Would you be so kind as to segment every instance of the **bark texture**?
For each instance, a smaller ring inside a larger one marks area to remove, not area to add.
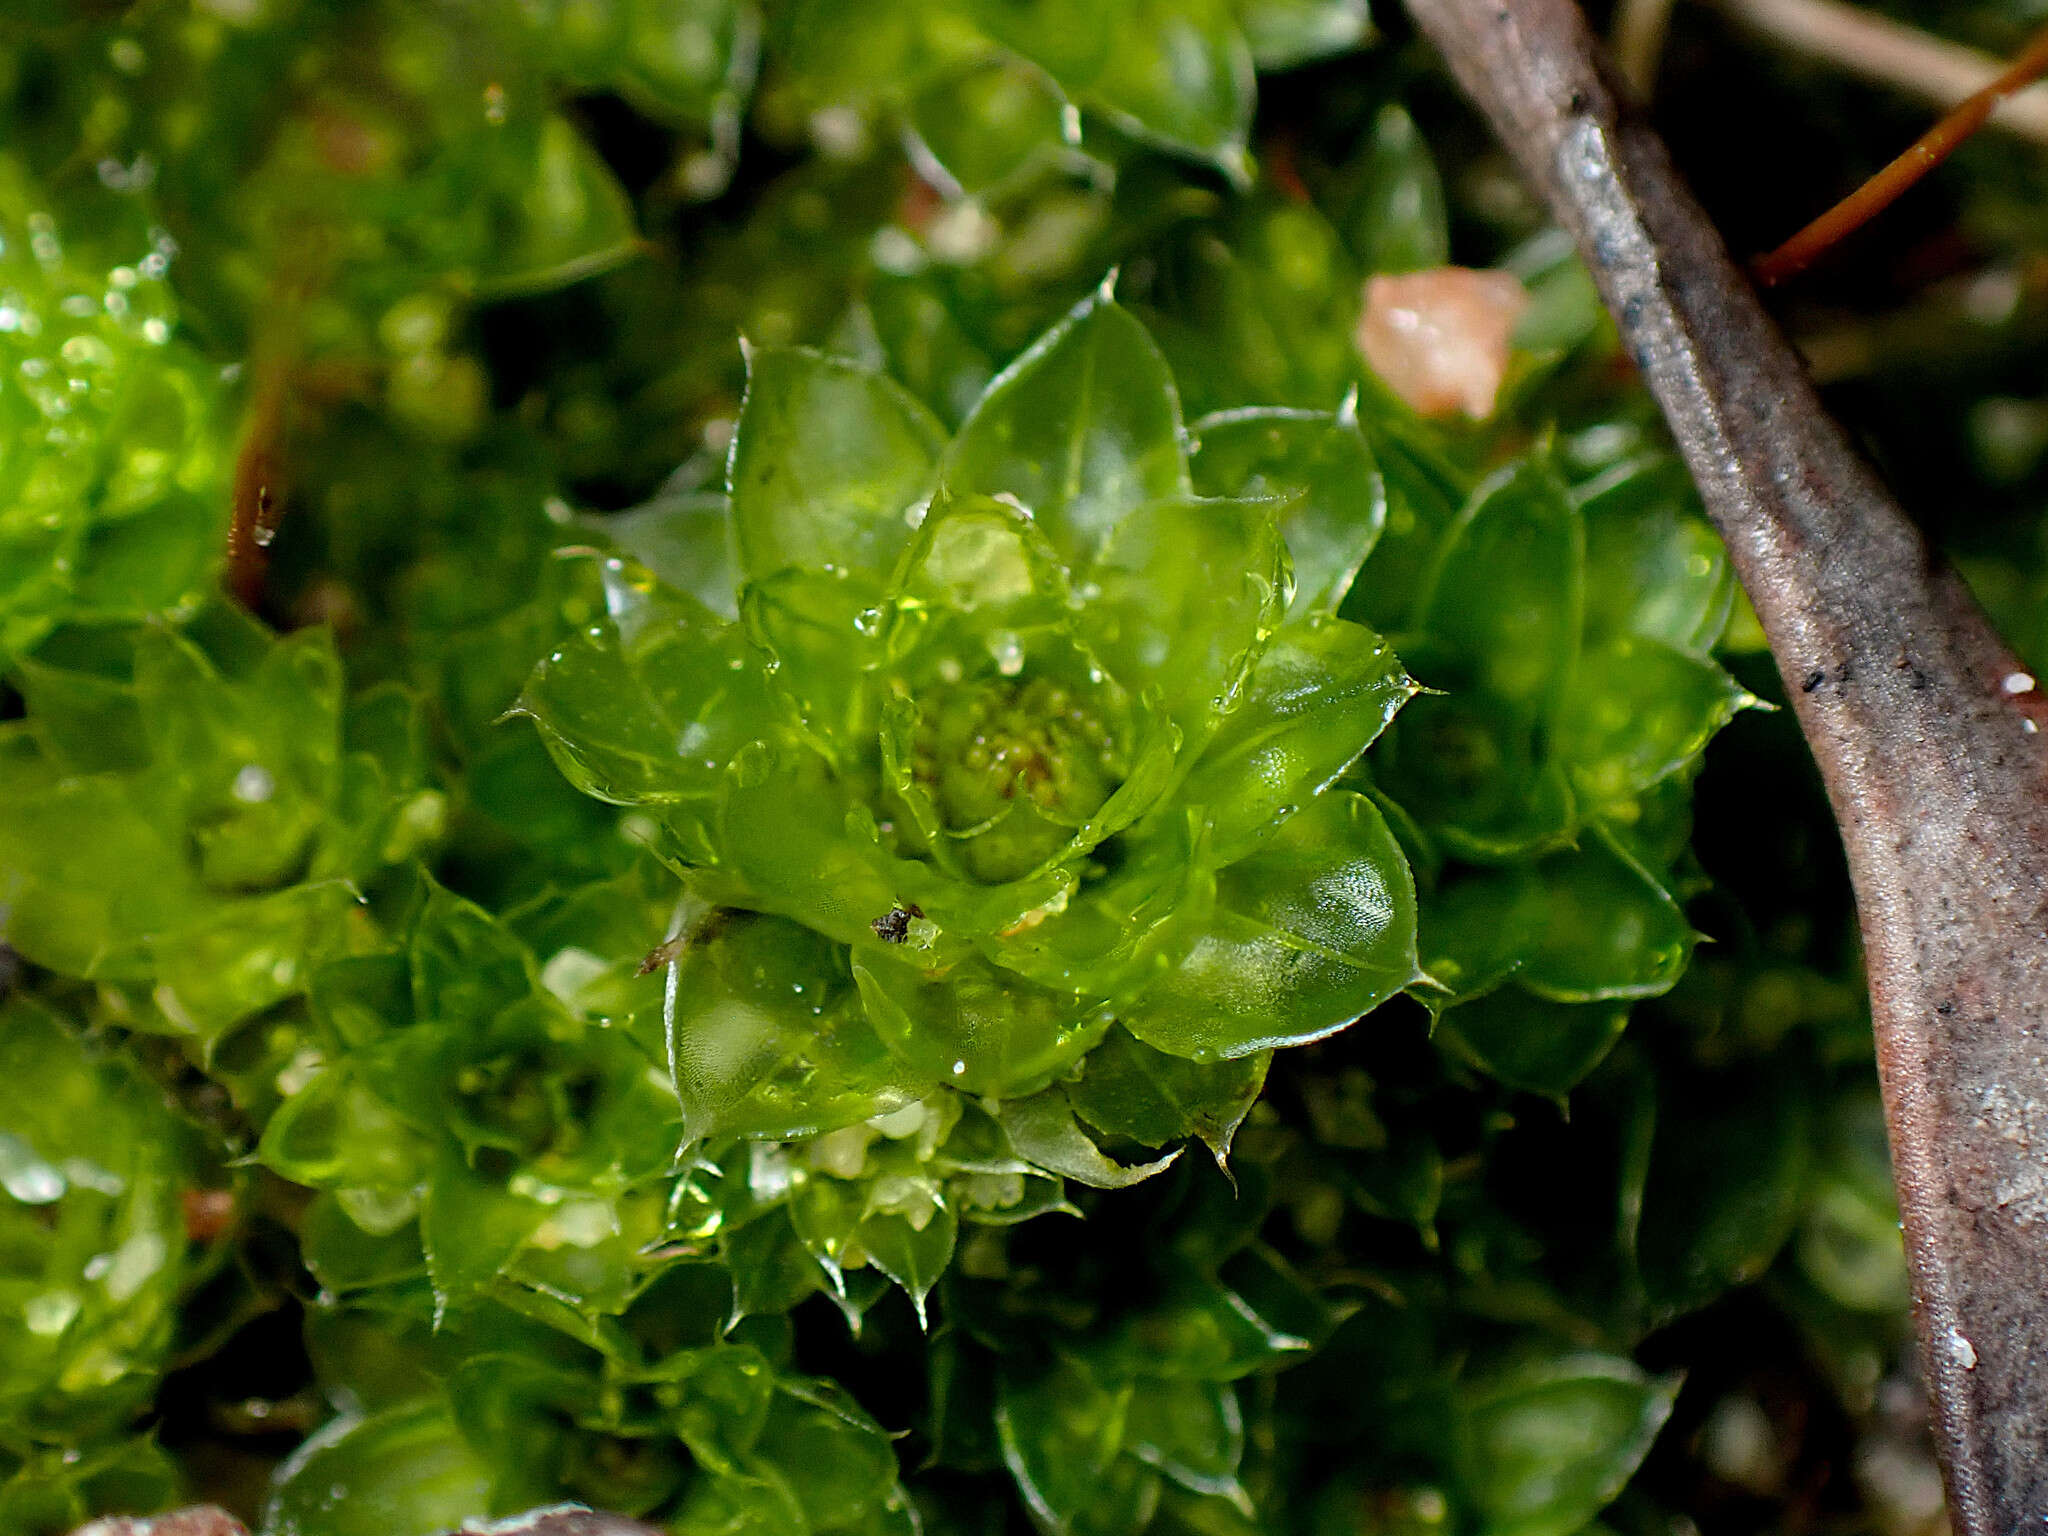
[[[1825,781],[1848,854],[1866,949],[1879,1059],[1919,1326],[1957,1536],[2002,1536],[2048,1528],[2048,876],[2048,703],[1957,578],[1938,563],[1892,496],[1824,410],[1803,368],[1674,171],[1659,138],[1628,110],[1574,0],[1407,0],[1411,11],[1579,244],[1630,349],[1661,405],[1760,618]]]

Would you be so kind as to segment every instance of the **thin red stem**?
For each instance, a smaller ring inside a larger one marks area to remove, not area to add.
[[[1751,275],[1761,287],[1771,287],[1805,270],[1840,241],[1869,222],[1979,130],[2002,101],[2048,71],[2048,28],[2041,30],[1996,80],[1958,105],[1909,148],[1842,201],[1777,248],[1751,263]]]

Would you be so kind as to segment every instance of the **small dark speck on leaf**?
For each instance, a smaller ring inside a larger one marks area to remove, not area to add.
[[[1821,671],[1814,671],[1807,676],[1801,686],[1803,693],[1811,693],[1820,687],[1825,680],[1825,673]]]
[[[644,957],[635,971],[635,976],[645,976],[677,961],[691,945],[710,937],[723,927],[728,915],[728,909],[715,908],[683,932],[657,946]]]
[[[689,935],[680,935],[676,938],[667,941],[650,951],[641,961],[635,972],[635,976],[645,976],[677,960],[689,941]]]
[[[906,906],[898,905],[886,914],[872,921],[871,926],[879,938],[888,943],[899,944],[905,942],[910,921],[925,915],[918,905],[912,903]]]

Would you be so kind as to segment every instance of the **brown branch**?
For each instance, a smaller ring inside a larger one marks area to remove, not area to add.
[[[282,514],[282,491],[279,469],[288,373],[281,362],[273,359],[260,365],[237,456],[232,484],[232,503],[223,580],[233,598],[252,613],[260,609],[269,555]]]
[[[1410,8],[1577,240],[1630,349],[1663,409],[1761,620],[1826,783],[1847,849],[1865,943],[1878,1054],[1919,1323],[1957,1536],[1999,1536],[2039,1526],[2048,1505],[2048,735],[2048,704],[1954,575],[1938,564],[1870,467],[1854,451],[1646,126],[1627,113],[1572,0],[1409,0]]]
[[[1827,251],[1883,211],[1984,126],[1997,106],[2048,70],[2048,28],[2038,33],[2007,69],[1952,110],[1901,154],[1837,205],[1807,225],[1778,248],[1752,263],[1751,273],[1760,285],[1770,287],[1807,269]]]

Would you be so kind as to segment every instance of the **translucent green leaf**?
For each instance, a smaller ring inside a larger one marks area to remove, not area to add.
[[[432,1169],[421,1205],[421,1236],[439,1307],[466,1305],[478,1291],[508,1267],[513,1257],[549,1214],[546,1207],[511,1191],[504,1183],[477,1174],[454,1147],[448,1147]]]
[[[1190,488],[1178,399],[1170,374],[1156,346],[1135,319],[1111,300],[1106,288],[1082,303],[996,378],[946,451],[940,477],[951,492],[1014,496],[1070,566],[1089,561],[1121,520],[1148,502],[1186,494]]]
[[[812,1531],[854,1531],[867,1529],[866,1522],[901,1501],[897,1481],[897,1459],[888,1434],[845,1394],[830,1383],[781,1376],[758,1442],[761,1459],[773,1465],[787,1483]]]
[[[932,162],[962,195],[981,195],[1041,163],[1051,160],[1062,145],[1062,97],[1043,72],[1015,58],[995,54],[969,63],[929,84],[912,99],[907,112],[909,125]]]
[[[1711,738],[1754,698],[1718,665],[1635,636],[1623,636],[1584,651],[1559,711],[1556,746],[1583,801],[1598,805],[1638,794],[1697,758]]]
[[[1441,1013],[1435,1037],[1446,1047],[1508,1086],[1559,1099],[1587,1076],[1609,1053],[1627,1025],[1629,1009],[1626,1003],[1565,1004],[1539,997],[1511,982]]]
[[[1246,146],[1254,97],[1253,59],[1228,0],[1204,0],[1198,4],[1136,0],[1111,13],[1069,0],[971,0],[968,12],[991,37],[1040,66],[1070,96],[1112,117],[1125,129],[1181,153],[1209,160],[1240,184],[1248,178]]]
[[[619,804],[703,803],[717,796],[725,768],[742,747],[774,726],[759,660],[738,632],[675,591],[658,586],[644,569],[613,560],[604,569],[608,618],[563,641],[535,670],[514,709],[533,718],[561,772],[584,793]]]
[[[743,0],[637,0],[626,8],[630,16],[625,38],[624,69],[617,78],[620,91],[656,121],[713,128],[720,112],[736,112],[753,70],[759,22]]]
[[[342,1198],[325,1190],[308,1203],[300,1228],[301,1249],[308,1269],[324,1289],[337,1296],[423,1278],[427,1272],[417,1224],[409,1217],[388,1231],[369,1232],[350,1215]],[[348,1202],[360,1208],[362,1201]]]
[[[147,980],[146,936],[169,928],[198,894],[182,853],[165,838],[157,820],[135,804],[120,784],[106,777],[72,778],[53,783],[47,765],[23,753],[0,759],[0,795],[12,814],[0,819],[0,878],[5,880],[5,940],[27,959],[65,975]]]
[[[1603,838],[1594,837],[1578,849],[1555,855],[1538,867],[1546,913],[1542,936],[1517,977],[1528,989],[1561,1002],[1592,1002],[1655,996],[1669,989],[1681,973],[1697,937],[1674,900],[1636,863]]]
[[[1654,1135],[1635,1238],[1636,1263],[1655,1318],[1662,1320],[1707,1304],[1726,1290],[1761,1276],[1790,1237],[1807,1194],[1814,1147],[1813,1080],[1801,1063],[1788,1062],[1659,1084]]]
[[[42,1448],[18,1459],[11,1457],[8,1474],[0,1482],[0,1526],[12,1531],[57,1532],[78,1528],[93,1517],[167,1508],[177,1502],[185,1488],[178,1465],[152,1436],[143,1435],[85,1447],[75,1445]]]
[[[1289,617],[1334,613],[1377,540],[1385,520],[1386,494],[1375,460],[1351,410],[1330,414],[1283,408],[1250,408],[1206,417],[1194,425],[1197,448],[1191,463],[1195,486],[1203,495],[1278,499],[1276,513],[1292,566],[1296,586]]]
[[[1190,224],[1159,258],[1163,270],[1154,287],[1160,337],[1190,409],[1205,413],[1249,407],[1291,407],[1325,413],[1335,409],[1360,379],[1360,359],[1354,338],[1361,300],[1360,275],[1354,260],[1322,213],[1311,202],[1268,196],[1244,202],[1223,225]]]
[[[233,1025],[302,991],[317,967],[345,944],[350,918],[362,905],[358,891],[342,881],[320,881],[228,903],[179,928],[151,935],[150,950],[157,982],[152,1000],[176,1026],[210,1046]]]
[[[278,642],[247,621],[208,636],[228,673],[192,641],[159,630],[76,637],[57,667],[31,666],[23,682],[52,713],[50,738],[62,757],[55,763],[35,751],[27,728],[17,727],[0,759],[0,794],[14,814],[0,818],[0,874],[10,944],[52,970],[111,981],[162,982],[157,1002],[166,1022],[210,1047],[230,1025],[295,993],[319,961],[346,940],[355,897],[338,879],[351,862],[353,828],[335,825],[348,812],[381,820],[387,804],[373,793],[344,806],[339,768],[340,676],[330,636],[312,629]],[[89,748],[85,711],[96,698],[115,705],[102,752]],[[132,692],[119,684],[117,657],[132,650],[135,678]],[[104,772],[60,772],[63,758],[80,758]]]
[[[1259,70],[1283,70],[1346,52],[1366,41],[1373,31],[1367,0],[1238,0],[1236,11]]]
[[[602,157],[563,116],[550,115],[541,123],[523,187],[505,188],[491,210],[494,237],[475,273],[479,289],[494,296],[541,291],[605,270],[632,257],[640,241],[627,195]]]
[[[1263,1295],[1193,1276],[1182,1276],[1168,1296],[1143,1311],[1125,1315],[1115,1342],[1113,1357],[1123,1369],[1176,1380],[1231,1382],[1257,1372],[1287,1368],[1314,1349],[1333,1324],[1328,1312],[1298,1275],[1260,1262]]]
[[[434,1536],[492,1512],[492,1479],[488,1463],[467,1443],[444,1401],[431,1399],[382,1411],[365,1418],[346,1416],[333,1420],[304,1444],[280,1469],[264,1517],[264,1528],[278,1536]]]
[[[1447,877],[1423,902],[1420,951],[1429,976],[1443,988],[1446,999],[1467,999],[1489,991],[1520,968],[1542,944],[1550,913],[1542,883],[1532,866],[1510,866],[1496,870],[1468,871]]]
[[[734,564],[728,500],[723,491],[668,494],[602,520],[601,531],[663,583],[695,599],[709,611],[729,621],[737,618],[738,575]]]
[[[875,734],[875,700],[869,677],[883,659],[881,591],[864,580],[804,569],[787,569],[748,584],[742,600],[742,616],[747,634],[766,673],[768,689],[821,753],[842,769],[853,770],[871,761]]]
[[[1541,706],[1575,665],[1584,606],[1584,532],[1580,517],[1547,461],[1532,457],[1498,473],[1476,492],[1449,532],[1417,605],[1416,624],[1471,667],[1471,683],[1492,697],[1525,709]]]
[[[719,1536],[734,1531],[761,1532],[765,1536],[803,1536],[808,1528],[798,1501],[779,1471],[773,1467],[757,1471],[710,1475],[695,1480],[675,1517],[667,1523],[679,1536]]]
[[[1516,856],[1565,837],[1574,810],[1565,774],[1546,749],[1550,720],[1578,665],[1583,577],[1582,529],[1576,512],[1545,462],[1531,459],[1498,474],[1477,492],[1448,534],[1418,606],[1416,621],[1429,640],[1408,655],[1422,682],[1446,690],[1447,697],[1422,699],[1404,715],[1379,759],[1386,789],[1455,851],[1487,861]]]
[[[340,1064],[322,1070],[286,1098],[268,1122],[256,1153],[258,1160],[289,1180],[314,1187],[379,1191],[409,1198],[424,1180],[432,1157],[432,1142],[378,1095],[350,1065]]]
[[[233,424],[217,369],[178,338],[163,237],[145,197],[73,180],[58,199],[23,173],[24,134],[16,134],[0,167],[0,284],[9,321],[0,341],[0,589],[0,652],[24,652],[64,622],[188,618],[204,599],[225,543]]]
[[[1382,106],[1376,118],[1341,223],[1347,237],[1367,272],[1399,273],[1441,267],[1449,262],[1449,233],[1444,189],[1432,155],[1417,125],[1402,106],[1392,103]]]
[[[1475,862],[1498,863],[1525,858],[1567,842],[1578,818],[1578,808],[1566,769],[1547,754],[1543,735],[1482,695],[1453,683],[1450,669],[1438,665],[1423,646],[1410,647],[1407,658],[1425,688],[1447,688],[1446,693],[1426,692],[1406,705],[1374,756],[1372,767],[1380,787],[1420,829],[1447,851]]]
[[[1601,639],[1630,634],[1704,659],[1725,629],[1737,589],[1725,547],[1697,511],[1697,494],[1681,462],[1666,454],[1624,460],[1574,491],[1587,529],[1587,633]]]
[[[865,1191],[859,1183],[834,1176],[814,1175],[803,1178],[791,1192],[786,1208],[792,1228],[832,1281],[836,1291],[845,1292],[845,1266],[850,1258],[855,1258],[854,1234],[862,1219]]]
[[[1458,1399],[1457,1452],[1464,1482],[1486,1536],[1565,1536],[1580,1531],[1614,1498],[1642,1460],[1669,1415],[1679,1386],[1676,1378],[1653,1379],[1628,1361],[1599,1355],[1582,1355],[1534,1364],[1504,1378],[1463,1388]]]
[[[156,1090],[123,1061],[96,1057],[53,1014],[28,997],[0,1003],[0,1243],[9,1257],[0,1277],[0,1421],[11,1445],[80,1445],[123,1429],[147,1400],[170,1351],[180,1288],[190,1276],[179,1194],[192,1181],[195,1146]]]
[[[951,1182],[948,1192],[957,1203],[961,1219],[985,1226],[1012,1226],[1051,1213],[1081,1218],[1082,1212],[1067,1199],[1063,1183],[1059,1178],[1034,1174],[976,1174]]]
[[[688,1140],[728,1136],[789,1138],[827,1132],[909,1104],[932,1080],[909,1072],[877,1035],[847,972],[843,955],[821,936],[783,919],[736,912],[718,919],[682,952],[674,982],[673,1065]]]
[[[1249,851],[1334,781],[1363,752],[1417,690],[1389,646],[1370,630],[1343,620],[1329,619],[1280,628],[1259,658],[1233,711],[1227,716],[1182,789],[1181,801],[1206,808],[1214,856],[1225,863]]]
[[[1378,810],[1360,795],[1332,790],[1286,823],[1265,848],[1220,873],[1215,916],[1192,937],[1182,958],[1120,1010],[1120,1020],[1136,1037],[1169,1054],[1205,1061],[1243,1057],[1272,1047],[1312,1040],[1341,1029],[1418,979],[1415,898],[1407,864]]]
[[[1110,1026],[1111,1012],[1102,1000],[1040,987],[977,958],[966,958],[943,973],[931,973],[879,952],[857,956],[852,970],[873,1026],[910,1072],[967,1092],[1012,1095],[1032,1093],[1070,1066],[1099,1041]]]
[[[1284,550],[1270,519],[1257,503],[1191,499],[1152,503],[1120,521],[1088,576],[1097,593],[1083,605],[1077,623],[1112,675],[1128,690],[1157,689],[1188,747],[1204,742],[1238,701],[1245,680],[1278,622],[1285,603]]]
[[[563,1465],[583,1449],[571,1420],[594,1418],[599,1384],[590,1376],[541,1359],[501,1350],[463,1358],[450,1377],[448,1395],[464,1437],[492,1464],[494,1500],[502,1507],[519,1508],[550,1503],[571,1469]],[[671,1471],[670,1486],[678,1480]]]
[[[812,756],[791,754],[771,765],[745,758],[716,830],[719,850],[744,888],[748,907],[788,916],[840,942],[875,949],[882,943],[874,925],[917,900],[910,888],[931,878],[926,866],[895,858],[882,848],[869,811]],[[924,956],[920,933],[911,943]]]
[[[1200,1138],[1220,1160],[1226,1158],[1237,1129],[1255,1101],[1264,1082],[1270,1054],[1261,1053],[1226,1062],[1203,1064],[1158,1052],[1117,1027],[1087,1056],[1082,1076],[1067,1088],[1075,1113],[1097,1132],[1158,1148],[1191,1136]]]
[[[1543,380],[1547,366],[1609,334],[1610,321],[1592,277],[1580,260],[1568,234],[1550,229],[1533,236],[1503,257],[1500,266],[1522,282],[1528,301],[1512,332],[1512,345],[1537,360],[1523,388]]]
[[[675,1143],[676,1107],[653,1062],[622,1033],[586,1024],[569,1016],[551,996],[541,995],[505,1009],[487,1024],[463,1029],[419,1027],[356,1059],[380,1093],[415,1121],[452,1135],[473,1165],[502,1173],[512,1163],[523,1164],[519,1183],[610,1195],[667,1167]]]
[[[1005,1135],[1018,1154],[1040,1169],[1098,1188],[1125,1188],[1156,1175],[1178,1159],[1179,1148],[1152,1162],[1125,1166],[1106,1157],[1080,1126],[1073,1105],[1064,1089],[1056,1086],[1027,1098],[1009,1100],[1000,1106],[999,1119]]]
[[[839,359],[800,349],[756,348],[749,353],[747,392],[734,438],[729,470],[731,510],[741,577],[752,582],[791,567],[884,581],[911,535],[913,512],[930,492],[933,466],[946,437],[925,408],[891,379]]]
[[[1129,0],[1116,14],[1112,44],[1092,80],[1068,88],[1134,131],[1165,146],[1210,160],[1240,186],[1250,181],[1247,146],[1255,95],[1253,58],[1229,0]]]
[[[1425,956],[1428,972],[1458,997],[1476,996],[1512,973],[1529,990],[1559,1003],[1608,1002],[1658,995],[1675,983],[1697,937],[1672,898],[1634,861],[1605,836],[1593,836],[1581,846],[1552,855],[1530,868],[1466,873],[1449,881],[1429,902],[1424,919]]]
[[[1372,557],[1355,580],[1342,610],[1345,615],[1388,633],[1403,634],[1410,629],[1416,595],[1433,567],[1436,554],[1469,493],[1463,472],[1443,460],[1423,438],[1423,425],[1393,403],[1366,391],[1361,394],[1360,415],[1378,459],[1387,497],[1387,522]]]
[[[764,9],[767,51],[780,67],[785,87],[795,93],[807,111],[838,106],[873,112],[892,95],[891,87],[919,78],[957,52],[963,31],[969,44],[981,42],[970,27],[942,29],[934,15],[919,8],[862,9],[856,17],[842,8],[841,0],[787,0]]]
[[[1129,1382],[1112,1387],[1081,1361],[1063,1358],[1035,1377],[1005,1369],[998,1378],[995,1418],[1003,1459],[1028,1507],[1041,1526],[1052,1531],[1068,1531],[1111,1491],[1111,1470],[1123,1444],[1133,1389]]]
[[[87,622],[131,621],[159,614],[175,615],[196,609],[219,563],[225,543],[220,502],[173,491],[156,506],[138,514],[96,524],[86,535],[76,561],[72,599],[76,617]]]
[[[898,610],[889,643],[893,654],[913,657],[920,648],[944,641],[946,622],[973,627],[976,648],[990,648],[1002,637],[1062,625],[1075,604],[1066,573],[1037,521],[1011,503],[980,494],[951,492],[937,499],[917,531],[890,597]],[[990,656],[987,661],[1006,662],[1008,658]]]
[[[311,865],[324,808],[335,787],[343,680],[331,633],[311,628],[264,646],[245,676],[226,677],[196,645],[163,632],[142,633],[136,647],[136,691],[139,711],[162,782],[182,810],[200,883],[221,894],[267,890],[303,877]]]
[[[884,1175],[871,1186],[867,1199],[868,1211],[855,1230],[855,1240],[868,1259],[908,1294],[922,1323],[926,1318],[926,1297],[952,1259],[957,1232],[957,1216],[938,1190],[927,1181]]]
[[[1237,1480],[1245,1444],[1244,1424],[1235,1389],[1223,1383],[1141,1379],[1131,1397],[1125,1436],[1128,1451],[1193,1493],[1226,1497],[1245,1509],[1250,1504]]]
[[[1000,43],[1030,59],[1056,79],[1064,82],[1092,80],[1102,71],[1115,39],[1114,13],[1084,0],[968,0],[967,9],[982,29]]]
[[[532,996],[538,987],[529,952],[505,926],[481,908],[437,885],[431,885],[411,933],[409,961],[414,1016],[460,1027],[487,1023],[503,1010]]]
[[[1157,820],[1131,832],[1116,843],[1117,867],[1098,876],[1090,876],[1001,931],[987,949],[1000,965],[1056,990],[1120,996],[1151,963],[1161,944],[1171,944],[1175,924],[1194,920],[1213,905],[1214,873],[1189,812],[1170,808]]]
[[[778,1208],[732,1231],[724,1238],[723,1253],[734,1280],[732,1324],[751,1316],[775,1316],[785,1313],[826,1284],[826,1276],[799,1236],[786,1210]]]
[[[1906,1304],[1909,1284],[1898,1217],[1882,1095],[1867,1090],[1837,1095],[1818,1117],[1810,1198],[1795,1248],[1801,1270],[1833,1301],[1853,1310],[1872,1312],[1895,1311]]]
[[[981,318],[972,307],[957,302],[946,284],[934,282],[928,274],[877,274],[866,293],[865,305],[874,333],[893,373],[947,423],[956,426],[967,418],[995,376],[997,366],[985,342],[977,338],[973,322]]]
[[[28,731],[53,764],[72,774],[131,771],[147,765],[149,752],[132,675],[132,647],[121,632],[73,631],[61,634],[38,653],[13,659],[8,677],[28,708]]]

